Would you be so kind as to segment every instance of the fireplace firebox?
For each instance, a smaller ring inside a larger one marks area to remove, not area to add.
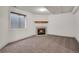
[[[37,34],[40,35],[45,35],[46,33],[46,29],[44,28],[38,28],[37,30]]]

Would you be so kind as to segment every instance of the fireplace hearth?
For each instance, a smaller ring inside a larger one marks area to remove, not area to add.
[[[46,29],[44,28],[38,28],[37,30],[37,34],[40,35],[45,35],[46,33]]]

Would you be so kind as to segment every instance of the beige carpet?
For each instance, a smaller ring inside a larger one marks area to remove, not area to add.
[[[5,53],[68,53],[79,52],[79,45],[77,41],[73,38],[60,37],[51,35],[46,35],[48,36],[36,36],[26,39],[16,42],[9,44],[0,51],[0,52]]]

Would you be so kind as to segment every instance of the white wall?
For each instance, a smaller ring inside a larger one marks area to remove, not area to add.
[[[38,20],[48,20],[48,16],[50,15],[34,15],[33,20],[33,21]]]
[[[78,41],[79,41],[79,11],[75,14],[76,20],[75,18],[76,23],[75,28],[75,36]]]
[[[74,28],[75,24],[74,26],[75,19],[74,21],[74,15],[73,15],[70,13],[66,13],[66,14],[52,15],[49,16],[48,31],[47,29],[48,33],[48,34],[52,34],[56,35],[65,36],[74,37],[75,36],[74,33]]]
[[[33,16],[31,13],[22,11],[22,10],[17,9],[9,7],[1,7],[0,5],[0,49],[6,45],[7,44],[11,42],[19,40],[30,36],[35,35],[35,26],[32,20]],[[9,12],[12,11],[13,11],[25,14],[27,16],[26,19],[26,28],[24,29],[11,29],[9,25],[10,25],[9,20],[10,20],[9,17]]]
[[[7,44],[9,40],[8,39],[8,7],[1,7],[0,5],[0,49],[6,45]]]
[[[30,36],[35,35],[35,26],[32,19],[33,17],[33,15],[31,13],[24,11],[14,8],[10,8],[10,12],[11,11],[24,14],[25,16],[26,14],[26,28],[22,29],[13,29],[9,28],[9,36],[10,42],[16,41]]]

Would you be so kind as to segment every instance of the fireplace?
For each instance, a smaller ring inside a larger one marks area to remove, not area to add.
[[[45,35],[46,33],[46,29],[44,28],[37,28],[37,34],[40,35]]]

